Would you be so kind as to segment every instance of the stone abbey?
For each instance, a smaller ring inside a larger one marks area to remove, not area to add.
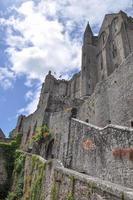
[[[98,36],[95,37],[88,22],[83,38],[81,71],[73,76],[71,80],[58,80],[53,76],[50,70],[42,86],[38,107],[34,113],[28,116],[21,115],[18,119],[16,128],[12,132],[12,136],[18,133],[22,133],[21,149],[26,155],[24,180],[26,180],[26,176],[29,172],[27,168],[31,168],[32,153],[38,155],[39,162],[43,162],[41,159],[51,160],[54,166],[52,172],[47,166],[47,173],[41,186],[43,189],[39,192],[45,193],[42,199],[51,200],[51,186],[53,179],[56,189],[57,200],[113,200],[133,200],[133,107],[133,18],[128,16],[122,10],[118,13],[106,14],[100,30]],[[33,142],[31,146],[31,140],[34,136],[37,128],[45,125],[48,127],[53,137],[47,141],[43,140],[42,143]],[[29,197],[24,199],[31,199],[30,194]],[[91,187],[90,196],[88,193]],[[34,169],[36,174],[38,169]],[[23,187],[23,191],[27,190]],[[33,182],[35,180],[33,175]],[[23,195],[24,198],[26,192]],[[73,198],[68,198],[70,196]]]

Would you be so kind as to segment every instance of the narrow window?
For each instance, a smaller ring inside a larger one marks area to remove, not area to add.
[[[133,121],[131,121],[131,126],[133,129]]]
[[[103,37],[103,45],[105,42],[105,36],[104,33],[102,39]]]
[[[101,59],[101,71],[103,68],[103,63]]]
[[[112,48],[112,53],[114,59],[117,55],[117,49],[113,41]]]

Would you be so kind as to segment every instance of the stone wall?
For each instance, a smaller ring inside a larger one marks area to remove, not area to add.
[[[88,174],[92,176],[101,178],[103,180],[108,180],[112,182],[133,188],[133,171],[132,167],[133,161],[133,129],[125,128],[117,126],[109,125],[102,129],[76,119],[72,119],[71,122],[70,144],[69,147],[69,157],[72,156],[69,163],[69,167],[77,171]]]
[[[54,185],[57,190],[57,199],[60,200],[70,200],[68,199],[77,200],[120,200],[125,199],[123,200],[133,199],[133,190],[128,188],[123,187],[106,181],[101,181],[100,179],[89,176],[64,168],[55,168],[54,173]]]
[[[6,163],[6,158],[5,157],[3,148],[0,147],[0,187],[1,189],[3,185],[4,186],[7,180],[7,176]]]
[[[70,128],[70,121],[69,121],[71,113],[71,109],[72,108],[64,110],[64,111],[51,114],[50,119],[49,127],[51,131],[54,135],[55,140],[54,143],[54,156],[55,158],[61,160],[65,165],[67,153],[68,147],[69,138]]]
[[[22,152],[18,152],[15,164],[14,175],[12,190],[9,194],[7,199],[10,199],[11,195],[19,198],[37,200],[96,200],[133,200],[133,190],[128,188],[123,187],[106,181],[101,181],[100,179],[96,178],[86,175],[64,168],[61,163],[56,160],[51,160],[47,161],[39,156],[34,155]],[[21,167],[20,165],[21,162]]]
[[[85,121],[88,118],[89,122],[98,126],[102,126],[103,127],[109,123],[130,127],[131,126],[131,122],[133,118],[133,86],[132,88],[133,82],[133,54],[132,52],[125,60],[105,81],[101,81],[101,82],[97,84],[96,88],[93,94],[85,100],[83,104],[80,108],[80,110],[78,114],[78,118]]]

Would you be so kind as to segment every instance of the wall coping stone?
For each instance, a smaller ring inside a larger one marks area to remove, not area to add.
[[[100,131],[102,131],[109,128],[118,129],[120,130],[133,132],[133,128],[131,128],[124,126],[116,125],[112,124],[106,125],[106,126],[102,128],[95,125],[93,125],[89,123],[82,121],[78,119],[72,118],[72,120],[80,123],[92,128],[96,129]]]
[[[59,168],[56,167],[55,169],[56,171],[64,173],[69,176],[75,176],[73,177],[84,182],[89,183],[95,184],[95,186],[103,191],[107,191],[106,192],[111,194],[121,199],[122,195],[123,193],[124,195],[124,200],[133,200],[133,189],[129,188],[116,184],[112,183],[108,181],[101,180],[101,179],[89,176],[78,172],[70,169],[65,168],[61,168],[57,167]]]

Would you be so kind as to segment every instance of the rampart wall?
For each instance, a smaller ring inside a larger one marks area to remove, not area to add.
[[[123,200],[121,199],[128,200],[133,200],[133,190],[129,188],[124,187],[105,181],[101,181],[100,179],[96,178],[76,172],[63,167],[59,161],[55,160],[51,160],[47,161],[39,156],[22,152],[17,158],[21,162],[21,166],[18,170],[14,169],[14,179],[12,189],[12,195],[18,195],[17,190],[22,191],[21,197],[25,199],[36,199],[43,200],[41,199],[54,200],[66,200],[70,199],[81,200]],[[17,159],[15,165],[17,168]],[[20,184],[20,179],[22,184]],[[19,169],[19,173],[18,172]]]

